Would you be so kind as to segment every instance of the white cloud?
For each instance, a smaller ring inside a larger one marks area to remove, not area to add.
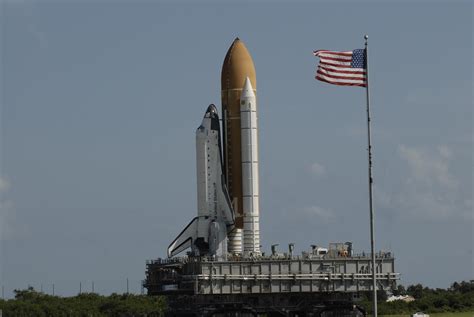
[[[13,216],[12,212],[13,210],[13,206],[12,202],[8,201],[0,201],[0,242],[1,240],[5,240],[8,238],[13,236],[12,221]]]
[[[385,207],[389,207],[391,206],[393,202],[393,198],[392,195],[391,195],[385,191],[376,184],[374,184],[374,197],[376,201],[376,205],[379,205]]]
[[[4,178],[0,177],[0,241],[4,239],[6,235],[6,231],[8,228],[7,221],[8,215],[11,209],[11,203],[7,201],[4,200],[4,193],[10,188],[10,184],[9,181]]]
[[[408,180],[409,183],[413,183],[418,186],[423,185],[432,187],[435,186],[452,189],[457,188],[458,182],[449,171],[449,163],[453,156],[452,151],[446,146],[439,146],[436,151],[429,151],[421,149],[413,148],[404,145],[400,145],[398,151],[400,157],[408,163],[411,176]]]
[[[321,222],[327,222],[333,219],[334,217],[334,213],[328,209],[323,208],[319,206],[311,206],[304,208],[304,213],[314,219]]]
[[[13,8],[18,10],[21,14],[22,23],[25,29],[38,44],[42,48],[47,48],[48,44],[46,33],[41,30],[39,21],[43,18],[38,13],[37,5],[37,1],[25,0],[6,0],[6,3],[10,5],[9,9]]]
[[[4,178],[1,178],[0,176],[0,194],[5,192],[9,190],[10,186],[10,184],[8,180]]]
[[[321,176],[321,175],[325,174],[326,170],[326,168],[321,164],[317,162],[315,162],[311,164],[310,169],[311,173],[317,176]]]
[[[10,239],[21,236],[26,232],[26,228],[24,225],[21,229],[15,220],[14,205],[12,201],[5,198],[5,193],[10,189],[11,185],[7,179],[0,177],[0,241]]]
[[[471,199],[466,199],[463,203],[465,212],[463,216],[469,220],[474,221],[474,211],[473,200]]]
[[[441,156],[447,159],[451,159],[453,155],[452,151],[446,146],[444,145],[439,145],[437,149]]]
[[[409,214],[412,216],[445,218],[455,216],[468,217],[472,210],[472,205],[469,209],[469,202],[461,197],[458,190],[460,185],[458,180],[450,171],[450,165],[455,156],[448,146],[439,146],[435,149],[420,148],[400,145],[398,149],[399,156],[407,165],[407,174],[401,173],[402,177],[402,186],[397,193],[389,195],[381,190],[378,194],[381,198],[379,199],[381,204],[385,206],[390,206],[397,209],[402,213]]]

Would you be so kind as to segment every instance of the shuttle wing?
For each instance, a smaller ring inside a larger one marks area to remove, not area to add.
[[[188,248],[192,247],[194,241],[196,240],[198,231],[198,223],[199,217],[195,217],[183,230],[168,247],[168,257],[172,257],[177,254],[178,254]]]

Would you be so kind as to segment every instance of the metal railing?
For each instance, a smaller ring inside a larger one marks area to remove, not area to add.
[[[318,255],[310,253],[300,255],[278,254],[279,255],[243,257],[239,256],[230,256],[225,260],[221,259],[217,259],[214,257],[180,257],[166,258],[164,259],[160,258],[153,260],[147,260],[146,265],[152,265],[156,264],[161,265],[181,263],[214,262],[246,262],[269,261],[296,260],[324,260],[343,259],[370,260],[372,255],[373,254],[363,252],[350,255],[341,255],[334,252],[329,252],[328,254],[322,255]],[[394,252],[385,252],[381,251],[376,253],[376,259],[394,259]]]

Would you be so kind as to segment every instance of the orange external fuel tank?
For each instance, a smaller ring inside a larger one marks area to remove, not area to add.
[[[254,64],[252,58],[243,42],[237,37],[228,50],[223,63],[221,75],[221,93],[223,124],[223,140],[224,172],[231,199],[235,214],[235,226],[238,230],[243,228],[242,171],[241,144],[241,128],[240,99],[246,78],[249,78],[256,97],[256,74]]]

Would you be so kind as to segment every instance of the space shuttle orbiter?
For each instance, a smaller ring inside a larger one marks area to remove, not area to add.
[[[224,178],[222,162],[222,155],[220,139],[220,123],[216,108],[212,103],[207,109],[201,124],[196,131],[197,196],[198,215],[194,218],[168,247],[168,257],[171,257],[189,248],[194,256],[213,256],[219,258],[225,258],[227,254],[228,233],[234,228],[234,213]]]

